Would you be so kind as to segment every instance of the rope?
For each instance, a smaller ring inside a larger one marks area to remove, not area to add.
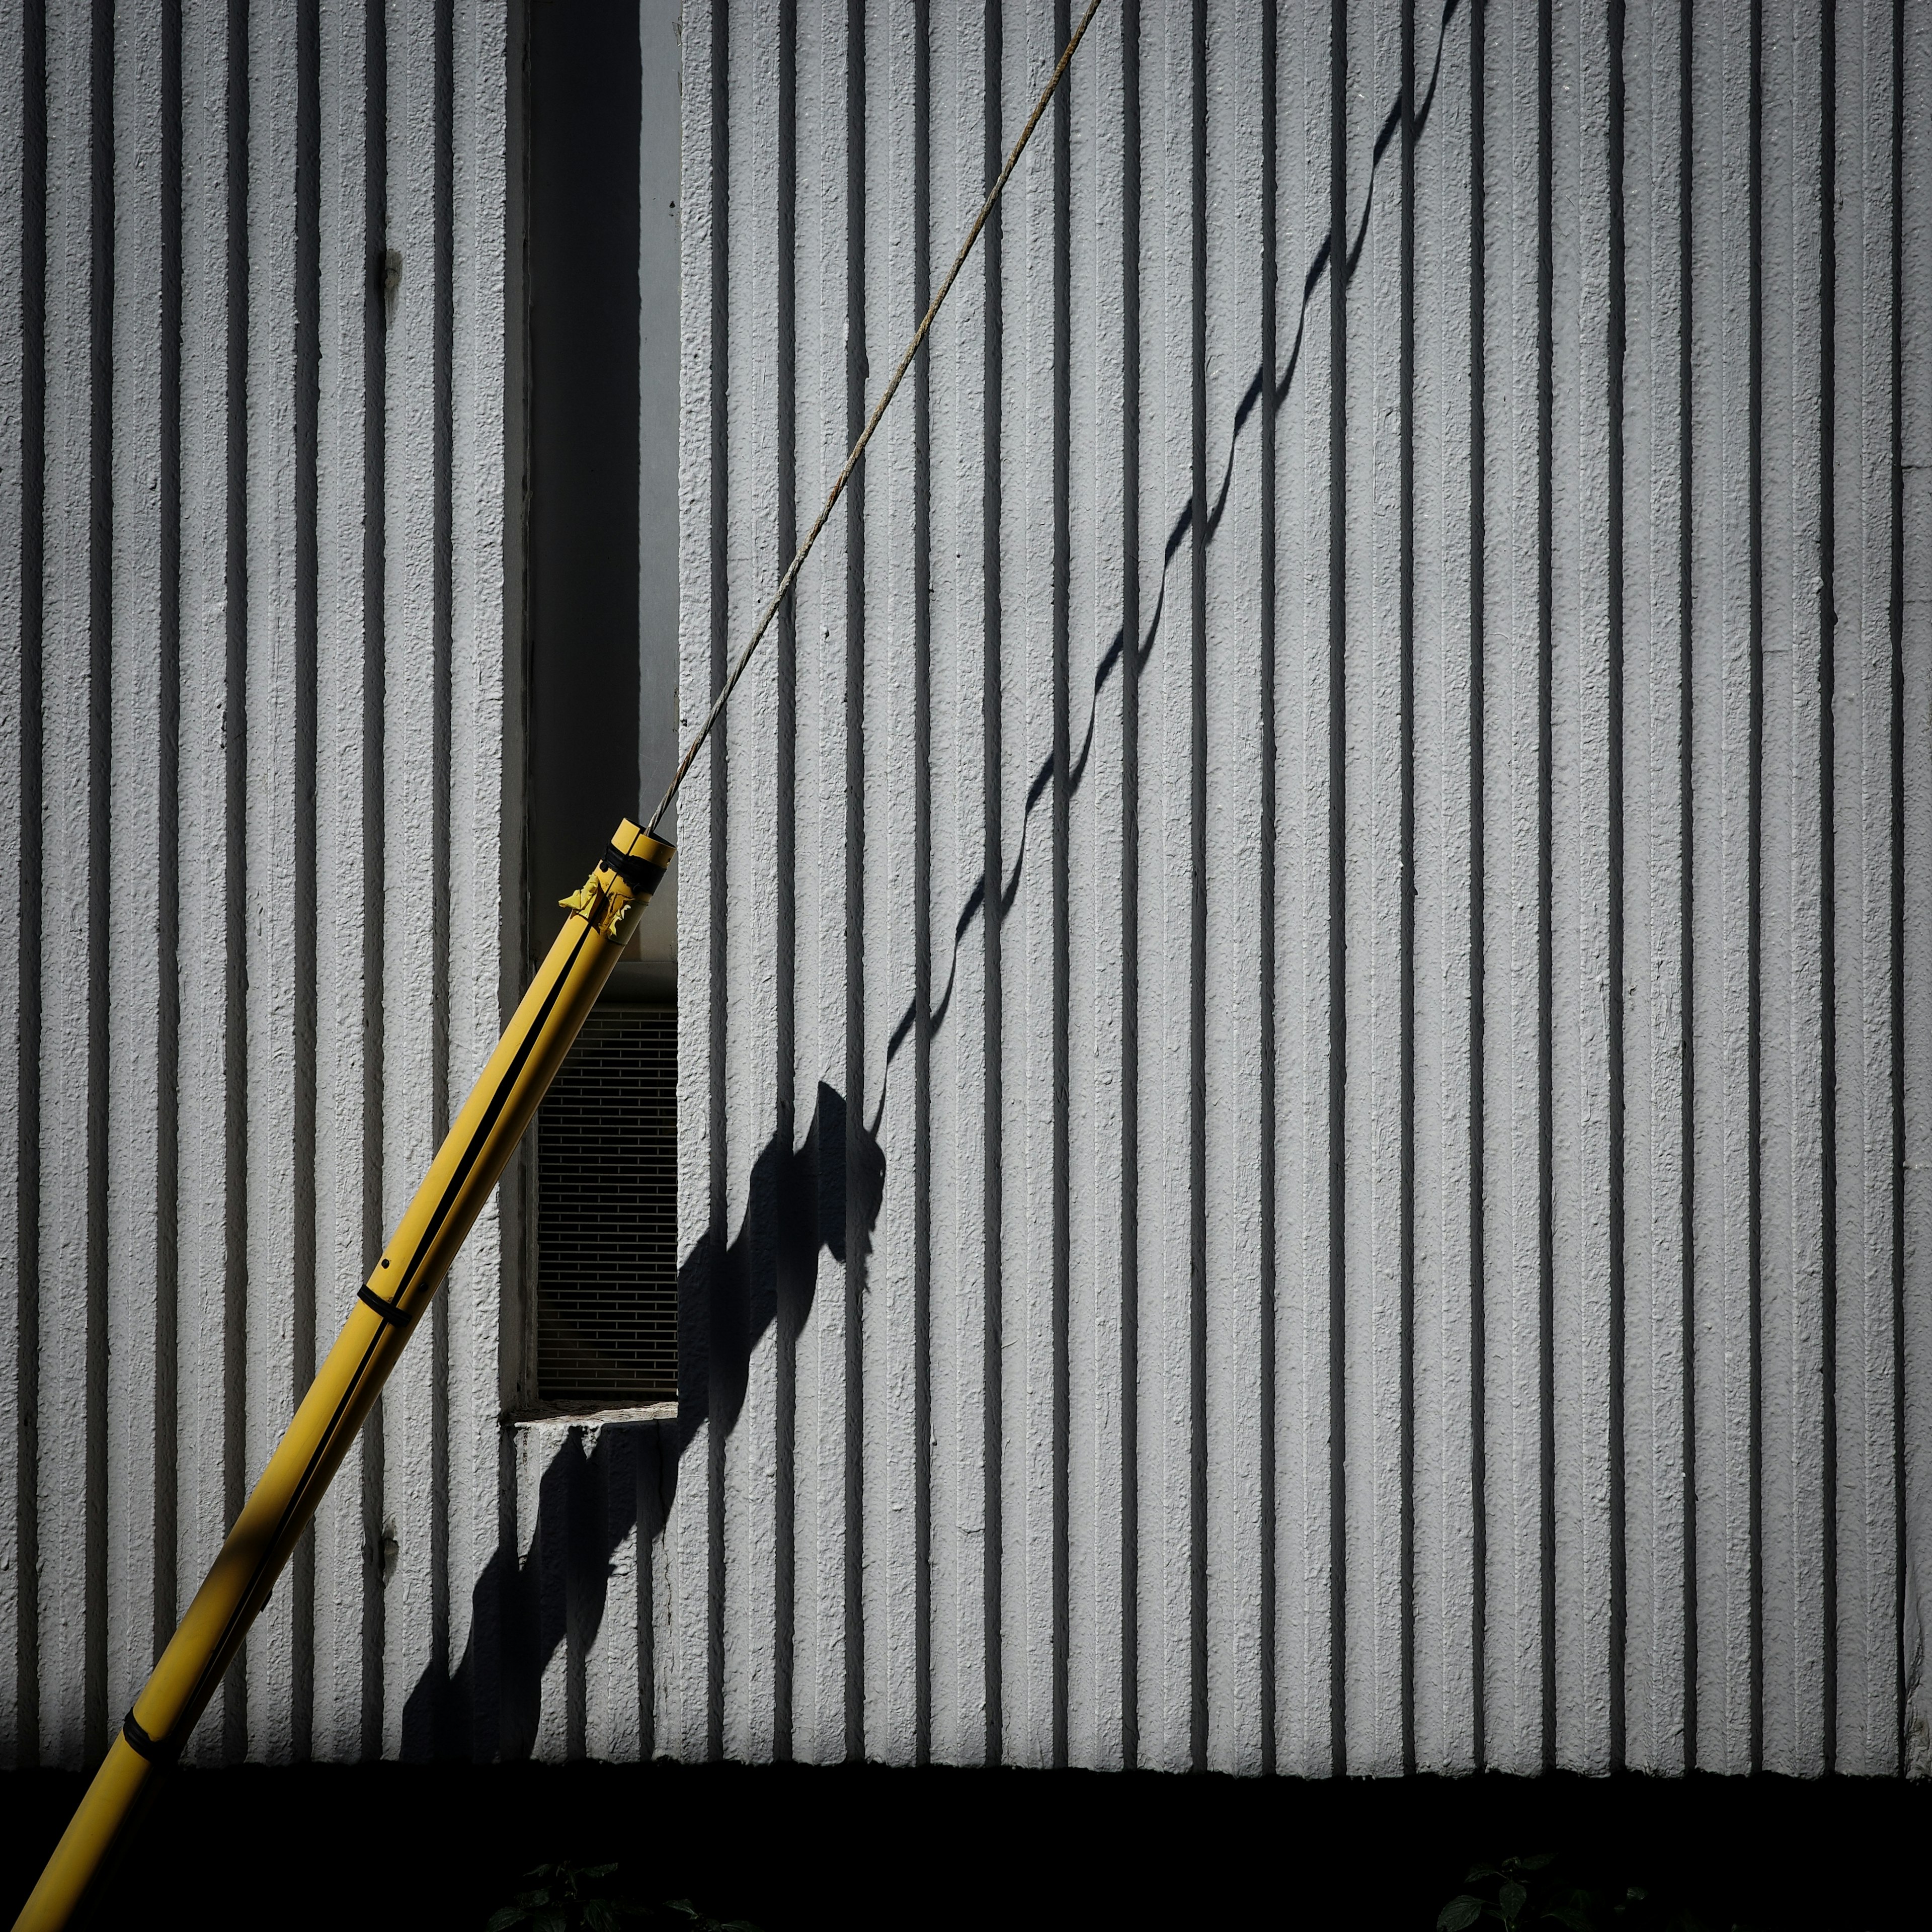
[[[1101,1],[1090,0],[940,284],[832,485],[825,503],[793,557],[754,629],[734,662],[726,680],[689,744],[645,829],[654,835],[700,751],[710,736],[754,653],[777,615],[924,341],[1061,80]]]

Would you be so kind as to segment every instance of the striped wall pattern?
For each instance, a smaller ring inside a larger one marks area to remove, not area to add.
[[[493,1043],[522,943],[504,944],[516,803],[506,730],[518,659],[506,629],[506,26],[500,8],[457,0],[382,10],[355,0],[7,0],[0,27],[0,1754],[13,1762],[82,1763],[104,1749],[425,1164],[444,1116]],[[190,1748],[203,1762],[422,1751],[442,1713],[419,1692],[470,1640],[471,1586],[496,1542],[502,1216],[480,1223],[433,1329],[398,1376]]]
[[[1071,80],[681,814],[680,1390],[675,1417],[503,1425],[529,1366],[527,1174],[488,1219],[194,1746],[202,1761],[460,1754],[1126,1764],[1316,1773],[1564,1766],[1891,1772],[1932,1768],[1921,1600],[1932,1536],[1931,1124],[1932,640],[1932,30],[1910,6],[1611,4],[1292,7],[1106,0]],[[12,1762],[84,1762],[123,1710],[489,1042],[522,969],[519,14],[464,0],[10,0],[1,13],[0,402],[0,1749]],[[693,712],[816,504],[1069,25],[1053,5],[692,0],[684,15],[683,687]]]
[[[1108,3],[904,394],[682,810],[685,1382],[674,1504],[625,1607],[585,1650],[584,1748],[677,1754],[1374,1773],[1485,1767],[1891,1772],[1931,1766],[1921,1618],[1932,1507],[1932,22],[1894,4]],[[1067,31],[1070,7],[719,0],[686,8],[683,686],[692,710],[775,581]]]

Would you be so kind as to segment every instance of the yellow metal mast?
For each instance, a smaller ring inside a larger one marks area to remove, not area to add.
[[[176,1759],[262,1606],[351,1443],[506,1166],[621,953],[634,919],[665,874],[674,847],[626,820],[585,885],[567,901],[566,922],[355,1304],[341,1331],[184,1618],[127,1718],[18,1919],[14,1932],[52,1932],[76,1922],[166,1768]]]
[[[752,634],[735,658],[645,828],[626,820],[584,887],[562,903],[571,915],[502,1038],[192,1604],[132,1709],[18,1919],[14,1932],[55,1932],[76,1922],[166,1767],[173,1762],[262,1605],[421,1314],[447,1270],[609,976],[637,912],[648,902],[674,858],[674,846],[655,832],[836,506],[1067,70],[1101,0],[1090,0],[951,264]]]

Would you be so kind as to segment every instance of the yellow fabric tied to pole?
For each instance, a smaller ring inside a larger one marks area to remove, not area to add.
[[[622,952],[632,922],[669,868],[674,848],[626,820],[583,888],[564,902],[568,914],[562,929],[352,1307],[345,1325],[92,1783],[15,1924],[15,1932],[53,1932],[78,1922],[153,1792],[211,1699],[414,1329],[499,1178]]]

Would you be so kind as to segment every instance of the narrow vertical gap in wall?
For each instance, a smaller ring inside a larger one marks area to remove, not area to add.
[[[783,1160],[796,1144],[796,604],[788,597],[776,620],[773,656],[776,693],[774,908],[772,932],[774,1146]],[[779,0],[776,38],[777,87],[776,356],[776,554],[788,559],[797,543],[796,162],[796,0]],[[796,1615],[796,1489],[797,1345],[804,1310],[781,1278],[774,1348],[773,1756],[782,1763],[793,1756]],[[785,1210],[767,1190],[755,1190],[747,1213],[771,1221]],[[768,1226],[752,1251],[775,1252],[778,1230]]]
[[[1748,955],[1746,1112],[1748,1259],[1748,1768],[1754,1773],[1763,1768],[1765,1636],[1763,1516],[1765,1432],[1763,1417],[1762,1058],[1762,945],[1764,648],[1763,466],[1763,22],[1760,8],[1750,10],[1749,76],[1748,411],[1749,740],[1746,834]]]
[[[368,270],[362,292],[362,724],[363,749],[360,844],[363,859],[362,1009],[362,1264],[364,1274],[374,1268],[386,1234],[382,1213],[382,1150],[385,1142],[385,858],[386,389],[388,64],[386,11],[373,0],[364,9],[362,97],[364,177],[363,240]],[[362,1561],[359,1752],[365,1760],[381,1756],[384,1727],[383,1668],[386,1627],[381,1560],[386,1455],[385,1405],[378,1400],[364,1425],[360,1448]]]
[[[113,8],[97,0],[91,14],[88,125],[89,204],[88,642],[88,832],[90,851],[107,851],[112,832],[112,305],[115,266],[114,230]],[[108,1166],[109,1055],[107,920],[104,906],[89,922],[86,941],[87,1071],[86,1284],[86,1529],[82,1748],[92,1762],[107,1749],[108,1590]]]
[[[1070,1290],[1071,1255],[1070,1090],[1070,766],[1069,574],[1070,569],[1070,236],[1072,88],[1058,88],[1052,103],[1052,628],[1053,736],[1052,808],[1052,1766],[1064,1769],[1068,1761],[1070,1622]],[[1054,52],[1066,45],[1072,28],[1068,0],[1053,0]]]
[[[1904,1010],[1905,826],[1904,758],[1905,702],[1904,644],[1905,598],[1904,317],[1903,280],[1906,264],[1904,202],[1904,184],[1905,0],[1892,0],[1891,56],[1889,280],[1888,616],[1889,648],[1889,1012],[1892,1377],[1894,1618],[1894,1703],[1898,1772],[1903,1774],[1909,1762],[1906,1580],[1908,1574],[1906,1341],[1906,1295]]]
[[[997,204],[987,220],[981,243],[985,289],[980,500],[986,634],[982,647],[982,865],[985,949],[982,1228],[985,1250],[982,1399],[985,1430],[983,1470],[982,1636],[986,1690],[983,1762],[990,1766],[1002,1762],[1004,1738],[1002,1592],[1004,1423],[1000,1368],[1003,1344],[1003,1144],[1004,1073],[1001,882],[1002,687],[1002,578],[999,523],[1001,496],[1003,211]],[[1000,166],[1003,0],[988,0],[985,17],[982,166],[989,183]]]
[[[1627,1523],[1625,1450],[1626,1270],[1625,1084],[1624,820],[1625,497],[1624,418],[1627,314],[1625,212],[1625,0],[1609,0],[1606,54],[1609,90],[1606,152],[1609,234],[1606,407],[1609,558],[1607,574],[1607,1020],[1608,1251],[1608,1337],[1609,1762],[1614,1772],[1624,1768],[1627,1731]]]
[[[1189,879],[1187,1154],[1190,1480],[1189,1534],[1190,1762],[1196,1772],[1207,1768],[1209,1724],[1208,1553],[1208,1336],[1206,1020],[1208,813],[1207,675],[1207,548],[1209,500],[1207,450],[1207,0],[1193,0],[1190,40],[1190,563]]]
[[[1398,446],[1400,838],[1399,863],[1400,1100],[1398,1417],[1400,1764],[1405,1776],[1415,1769],[1415,1505],[1416,1132],[1415,812],[1416,809],[1415,650],[1415,149],[1417,136],[1414,10],[1411,5],[1402,13],[1400,91],[1400,346],[1396,401]]]
[[[1819,782],[1820,1185],[1822,1546],[1820,1550],[1822,1652],[1822,1771],[1828,1776],[1837,1768],[1838,1684],[1838,1119],[1835,651],[1837,566],[1837,13],[1828,5],[1823,9],[1820,34],[1818,310],[1820,328],[1819,468],[1820,494],[1817,604],[1820,733]]]
[[[932,1739],[932,850],[931,758],[932,584],[931,350],[922,350],[913,370],[912,712],[913,855],[911,943],[914,962],[913,1288],[914,1763],[930,1763]],[[915,304],[922,314],[931,300],[932,156],[930,19],[913,36],[911,278]]]
[[[298,0],[296,22],[295,340],[294,371],[295,513],[294,596],[295,814],[291,830],[293,977],[292,1238],[291,1408],[299,1403],[315,1373],[316,1346],[317,918],[318,448],[320,358],[320,28],[318,0]],[[310,1758],[313,1732],[315,1538],[311,1524],[291,1557],[292,1754],[298,1762]]]
[[[432,204],[433,266],[432,754],[431,783],[433,902],[430,1088],[431,1144],[440,1145],[451,1114],[452,895],[455,884],[452,845],[453,609],[454,103],[454,0],[435,0],[433,26],[434,88]],[[450,1463],[451,1297],[438,1294],[431,1311],[430,1500],[430,1643],[434,1702],[430,1714],[430,1750],[440,1756],[452,1748],[459,1714],[454,1711],[451,1647]]]
[[[19,1411],[15,1419],[19,1622],[16,1661],[20,1696],[16,1763],[37,1765],[40,1753],[39,1485],[40,1166],[40,1148],[44,772],[42,737],[44,627],[46,135],[45,0],[24,0],[21,17],[23,78],[22,286],[20,292],[22,346],[20,794],[22,822],[19,906],[16,1130],[20,1151],[16,1198]]]
[[[1696,1391],[1696,1066],[1693,1050],[1695,939],[1694,926],[1693,603],[1694,430],[1693,410],[1694,327],[1693,194],[1694,70],[1689,0],[1682,0],[1678,18],[1677,128],[1678,436],[1677,625],[1678,650],[1677,762],[1679,961],[1676,1049],[1680,1074],[1678,1136],[1681,1179],[1679,1240],[1682,1275],[1677,1326],[1683,1354],[1681,1392],[1684,1550],[1681,1612],[1684,1632],[1683,1768],[1687,1773],[1698,1768],[1699,1670]]]
[[[730,8],[718,0],[711,13],[710,196],[712,245],[707,304],[711,328],[709,353],[710,496],[706,527],[710,542],[710,690],[722,688],[730,640],[727,520],[729,511],[728,389],[730,363]],[[706,1299],[718,1292],[726,1250],[725,988],[729,879],[727,814],[730,733],[718,731],[710,742],[705,811],[709,834],[706,1087],[707,1166],[706,1274],[698,1287]],[[713,1762],[723,1756],[724,1635],[724,1440],[715,1419],[706,1430],[705,1748]],[[705,1396],[706,1414],[715,1418],[723,1412],[722,1364],[712,1364],[707,1351],[700,1357],[711,1380]]]
[[[1121,854],[1122,1060],[1120,1076],[1122,1206],[1120,1239],[1121,1438],[1121,1647],[1120,1695],[1123,1768],[1137,1769],[1139,1760],[1139,1433],[1138,1430],[1139,1193],[1139,730],[1142,649],[1139,578],[1142,130],[1139,49],[1140,0],[1121,0],[1122,224],[1120,268],[1122,283],[1122,531]]]
[[[1472,1513],[1470,1657],[1473,1768],[1487,1768],[1486,1667],[1488,1551],[1486,1243],[1486,230],[1484,5],[1478,0],[1471,9],[1469,314],[1469,653],[1471,686],[1468,753],[1471,832],[1469,902],[1470,973],[1468,994],[1471,1100],[1468,1130],[1470,1334],[1468,1372]]]
[[[1277,1540],[1276,1354],[1279,1123],[1277,1120],[1276,976],[1277,751],[1276,516],[1278,298],[1278,25],[1276,9],[1262,10],[1259,202],[1260,394],[1258,524],[1259,800],[1257,876],[1259,1150],[1258,1397],[1262,1446],[1258,1473],[1261,1550],[1256,1614],[1259,1671],[1260,1768],[1264,1776],[1273,1776],[1277,1764]]]
[[[1553,220],[1553,0],[1539,0],[1537,30],[1537,1145],[1540,1768],[1556,1768],[1556,1714],[1555,1397],[1554,1364],[1553,916],[1554,220]]]
[[[1328,1017],[1326,1094],[1328,1339],[1328,1390],[1329,1576],[1328,1606],[1330,1750],[1331,1774],[1340,1778],[1347,1772],[1346,1702],[1347,1638],[1346,1604],[1347,1557],[1345,1434],[1346,1260],[1344,1201],[1346,991],[1344,944],[1346,774],[1345,666],[1347,635],[1346,560],[1346,155],[1348,57],[1346,0],[1330,0],[1330,133],[1328,495],[1328,818],[1326,849],[1328,905]]]
[[[866,604],[864,563],[866,526],[866,473],[862,464],[854,473],[846,494],[844,730],[844,1014],[845,1136],[843,1153],[846,1211],[844,1276],[844,1746],[849,1761],[865,1758],[866,1636],[864,1613],[864,1332],[868,1232],[864,1221],[866,951],[865,944]],[[862,429],[866,410],[866,118],[867,92],[864,0],[848,0],[846,28],[845,366],[843,440],[849,448]]]
[[[160,247],[158,520],[159,525],[158,829],[155,855],[159,974],[157,1049],[154,1492],[153,1534],[152,1653],[158,1659],[178,1619],[179,1225],[179,754],[181,660],[181,361],[182,304],[182,25],[181,0],[163,0],[160,26]]]
[[[226,32],[226,378],[225,666],[224,700],[228,723],[224,806],[224,1195],[222,1476],[224,1530],[236,1521],[247,1495],[246,1401],[248,1168],[246,986],[247,590],[248,205],[248,16],[247,0],[229,0]],[[222,1756],[232,1763],[247,1754],[248,1660],[238,1654],[223,1682]]]

